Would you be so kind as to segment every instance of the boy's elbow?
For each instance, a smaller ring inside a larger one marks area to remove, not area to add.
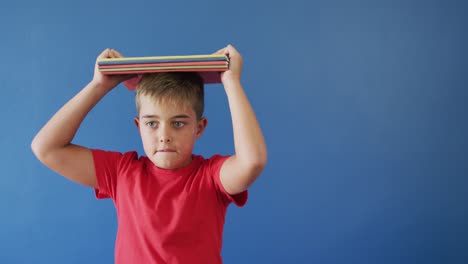
[[[262,171],[265,167],[267,163],[267,156],[266,151],[264,154],[260,155],[257,159],[255,163],[255,167],[259,170]]]
[[[258,156],[254,159],[252,159],[246,171],[246,175],[250,175],[246,177],[245,188],[246,189],[256,181],[257,179],[261,174],[266,166],[267,160],[266,154],[265,156],[262,155]]]
[[[264,169],[267,163],[268,157],[267,150],[265,146],[262,151],[259,153],[258,166],[260,166],[262,170]]]
[[[42,163],[43,162],[45,161],[45,157],[47,153],[47,151],[46,149],[40,141],[36,138],[35,137],[31,143],[31,149],[34,154],[38,160],[39,159]]]
[[[39,155],[40,151],[40,146],[35,137],[32,141],[30,146],[32,151],[36,157]]]
[[[259,176],[266,166],[267,162],[267,156],[266,152],[265,152],[255,156],[255,157],[250,160],[250,171],[251,171],[253,175]]]
[[[31,149],[33,153],[36,157],[38,159],[41,161],[43,160],[44,152],[43,152],[41,147],[39,143],[35,140],[34,139],[31,143]]]

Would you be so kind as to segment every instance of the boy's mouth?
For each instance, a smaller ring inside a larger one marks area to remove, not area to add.
[[[175,152],[175,150],[171,149],[161,149],[157,150],[157,152]]]

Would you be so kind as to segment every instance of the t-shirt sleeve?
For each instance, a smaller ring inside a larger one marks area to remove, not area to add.
[[[248,199],[248,192],[246,189],[245,191],[235,195],[230,195],[225,189],[221,182],[220,177],[220,172],[221,168],[224,163],[230,156],[226,156],[216,155],[209,159],[209,168],[213,177],[214,182],[217,189],[223,200],[228,204],[231,202],[240,207],[244,206]]]
[[[122,153],[118,152],[106,151],[96,149],[92,149],[93,158],[97,183],[97,185],[94,190],[97,199],[111,198],[115,200],[119,178],[119,175],[129,166],[129,162],[137,158],[137,153],[135,152]]]

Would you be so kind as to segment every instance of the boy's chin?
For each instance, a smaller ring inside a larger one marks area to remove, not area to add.
[[[187,166],[189,163],[190,165],[190,160],[188,161],[183,162],[179,161],[174,161],[162,159],[153,159],[151,160],[155,166],[161,169],[169,170],[173,170],[181,168]]]
[[[172,163],[158,160],[152,160],[153,164],[157,167],[161,169],[170,170],[177,169],[177,165]]]

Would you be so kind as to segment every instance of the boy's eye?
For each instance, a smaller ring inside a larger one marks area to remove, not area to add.
[[[176,121],[173,123],[174,127],[179,128],[185,125],[185,123],[180,121]]]
[[[153,128],[157,127],[158,123],[154,121],[149,121],[151,122],[147,122],[146,125],[152,128]]]

